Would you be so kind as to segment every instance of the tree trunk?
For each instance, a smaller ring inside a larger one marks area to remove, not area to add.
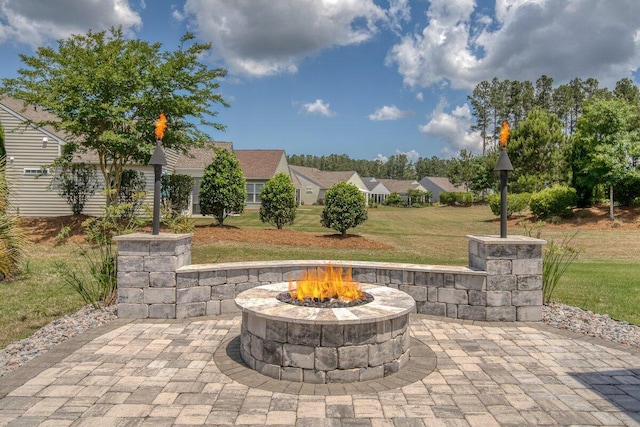
[[[614,194],[613,185],[610,185],[609,192],[610,199],[610,203],[609,216],[611,221],[614,221]]]

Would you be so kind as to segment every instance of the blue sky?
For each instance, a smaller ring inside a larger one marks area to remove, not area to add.
[[[288,154],[347,154],[353,158],[374,159],[405,152],[414,160],[419,156],[451,157],[465,147],[478,153],[481,139],[469,130],[472,120],[467,97],[478,82],[495,78],[535,81],[543,73],[553,78],[556,86],[576,77],[594,77],[610,89],[624,76],[635,80],[640,61],[640,3],[636,0],[203,0],[0,0],[0,77],[12,77],[20,66],[19,53],[33,55],[36,48],[72,34],[122,25],[129,36],[160,43],[172,51],[185,31],[192,31],[199,40],[213,43],[211,55],[203,60],[213,67],[223,66],[230,72],[221,85],[221,93],[232,107],[219,109],[217,120],[227,126],[227,132],[204,129],[215,140],[233,141],[235,148],[285,149]]]

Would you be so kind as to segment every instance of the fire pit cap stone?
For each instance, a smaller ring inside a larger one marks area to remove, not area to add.
[[[372,302],[358,306],[342,308],[327,308],[305,307],[285,303],[278,300],[276,296],[280,293],[289,290],[287,282],[259,286],[240,293],[235,300],[237,306],[244,312],[250,313],[258,317],[273,320],[283,320],[306,324],[334,324],[338,322],[342,324],[351,324],[368,323],[374,320],[379,321],[396,318],[402,315],[415,312],[415,302],[411,296],[394,288],[365,284],[361,284],[362,289],[374,297]]]

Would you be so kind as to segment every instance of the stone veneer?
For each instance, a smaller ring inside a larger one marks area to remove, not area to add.
[[[358,306],[341,308],[323,308],[299,306],[282,302],[276,299],[277,295],[288,290],[288,282],[255,287],[242,292],[236,298],[236,303],[242,311],[241,352],[242,359],[250,368],[276,379],[320,384],[339,382],[355,382],[382,378],[398,371],[408,363],[410,354],[409,314],[415,311],[415,303],[409,295],[396,289],[380,286],[362,285],[362,289],[373,297],[373,301]]]
[[[261,285],[299,279],[306,269],[330,264],[351,268],[355,281],[399,289],[413,296],[418,313],[480,321],[540,321],[542,317],[542,247],[544,240],[520,236],[502,238],[494,236],[469,236],[469,267],[425,265],[379,262],[306,260],[224,263],[191,265],[191,235],[133,233],[114,238],[118,246],[118,316],[124,318],[183,318],[239,312],[234,300],[242,291]]]

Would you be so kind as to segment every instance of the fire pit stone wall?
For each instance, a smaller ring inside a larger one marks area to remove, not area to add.
[[[479,321],[540,321],[542,317],[542,247],[546,241],[522,236],[499,237],[493,236],[469,236],[469,267],[424,265],[378,262],[307,260],[227,263],[190,265],[191,235],[185,235],[136,233],[115,237],[118,247],[118,316],[124,318],[184,318],[238,312],[234,299],[243,291],[261,285],[299,279],[307,268],[322,267],[328,263],[353,269],[353,278],[359,282],[386,286],[402,290],[413,297],[418,313],[446,317]]]

